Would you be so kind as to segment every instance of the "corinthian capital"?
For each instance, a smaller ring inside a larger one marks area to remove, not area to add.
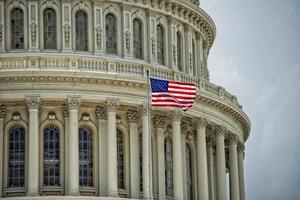
[[[167,120],[168,119],[164,116],[160,115],[156,115],[154,119],[154,122],[157,128],[166,128]]]
[[[116,110],[119,106],[119,99],[115,98],[108,98],[106,101],[106,107],[108,112],[111,112],[116,111]]]
[[[106,119],[107,115],[107,108],[104,106],[100,106],[96,107],[96,115],[98,119]]]
[[[216,136],[224,136],[227,131],[228,130],[224,127],[220,125],[217,125],[213,127],[214,132]]]
[[[176,110],[175,110],[171,113],[172,121],[175,122],[180,122],[183,116],[183,111],[178,109]]]
[[[0,118],[4,118],[6,111],[6,109],[4,105],[1,105],[0,108]]]
[[[150,111],[147,104],[143,104],[142,106],[138,108],[138,110],[141,116],[146,116],[148,113],[148,111],[150,115]]]
[[[27,97],[26,100],[27,105],[28,109],[38,109],[41,101],[40,97],[36,96],[30,96],[32,97]]]
[[[229,144],[235,144],[233,143],[237,144],[239,140],[239,137],[237,135],[233,134],[229,134],[228,139]]]
[[[207,126],[208,122],[205,118],[198,118],[196,121],[197,128],[201,128],[204,127],[205,128]]]
[[[138,111],[134,110],[128,110],[127,113],[127,121],[130,123],[137,123],[140,116],[140,113]]]
[[[79,106],[81,102],[81,98],[77,96],[70,96],[72,97],[68,97],[67,100],[68,109],[70,110],[74,110],[78,109]]]

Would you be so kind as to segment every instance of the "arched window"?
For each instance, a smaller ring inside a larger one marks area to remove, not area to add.
[[[46,10],[45,8],[43,15],[44,33],[44,49],[56,49],[57,47],[57,32],[56,17],[56,13],[54,9],[48,8]]]
[[[181,36],[179,32],[178,31],[176,37],[177,35],[177,62],[178,70],[182,71],[182,58],[181,60],[182,53]]]
[[[162,65],[164,65],[165,61],[164,60],[164,31],[161,25],[158,25],[157,28],[157,62]]]
[[[117,158],[118,180],[118,188],[121,189],[125,189],[125,183],[124,160],[125,153],[124,152],[124,137],[122,132],[118,129],[117,130]]]
[[[143,55],[141,54],[143,54],[142,35],[143,34],[142,29],[142,24],[139,19],[134,19],[133,22],[133,42],[134,54],[134,58],[142,59]]]
[[[117,54],[117,23],[116,18],[113,14],[109,13],[110,14],[107,14],[105,18],[106,28],[106,52],[109,54]]]
[[[196,63],[196,54],[195,41],[196,40],[192,39],[192,66],[190,66],[190,73],[191,75],[195,75]]]
[[[25,185],[25,132],[24,128],[20,127],[15,127],[10,130],[9,134],[9,138],[8,163],[8,187],[24,187]]]
[[[173,195],[173,164],[172,145],[172,141],[170,137],[167,137],[165,140],[164,144],[165,162],[165,183],[166,195],[170,197],[174,196]]]
[[[82,10],[80,10],[76,12],[75,17],[76,35],[76,50],[81,51],[87,51],[88,49],[88,19],[87,14]]]
[[[194,191],[193,190],[193,178],[192,168],[193,170],[192,163],[192,155],[191,148],[189,144],[186,144],[186,169],[187,185],[187,200],[193,200]]]
[[[93,186],[93,156],[92,133],[89,129],[81,127],[80,129],[79,127],[79,182],[80,186],[91,187]]]
[[[60,174],[60,138],[59,129],[54,126],[50,126],[44,129],[44,156],[43,160],[44,168],[44,186],[56,186],[60,185],[60,178],[59,180]]]
[[[14,49],[24,49],[24,14],[21,8],[15,8],[11,13],[11,48]]]

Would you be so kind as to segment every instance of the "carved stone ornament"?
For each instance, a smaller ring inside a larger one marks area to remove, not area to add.
[[[70,110],[74,110],[78,109],[79,106],[81,102],[81,98],[76,96],[71,96],[73,97],[68,97],[67,100],[68,109]]]
[[[138,111],[132,110],[128,110],[127,113],[127,119],[128,123],[137,123],[139,118],[140,118],[140,113]]]
[[[176,63],[177,57],[177,48],[175,44],[172,45],[173,55],[173,62]],[[178,66],[178,63],[177,64]]]
[[[32,96],[34,97],[27,97],[26,100],[27,105],[28,109],[38,109],[41,101],[40,97],[36,96]]]
[[[69,116],[69,109],[67,105],[65,105],[62,107],[62,111],[65,118],[68,118]]]
[[[0,42],[2,42],[3,38],[3,26],[4,28],[3,24],[0,24]]]
[[[37,30],[37,26],[36,22],[32,22],[30,25],[31,33],[31,39],[32,41],[36,41],[36,37],[37,33],[36,34]]]
[[[102,31],[101,26],[97,26],[96,29],[96,40],[98,45],[101,46],[102,42]]]
[[[70,25],[67,23],[65,23],[64,26],[64,33],[65,43],[69,43],[70,41]]]
[[[153,57],[155,54],[155,41],[156,43],[155,38],[153,35],[151,38],[151,47]]]
[[[183,114],[183,111],[178,109],[177,109],[172,112],[171,113],[172,121],[175,122],[180,122],[182,118]]]
[[[1,105],[0,108],[0,118],[4,118],[6,111],[6,109],[4,105]]]
[[[152,112],[150,111],[152,110],[148,109],[148,105],[147,104],[143,104],[142,106],[138,108],[138,110],[141,116],[146,116],[149,112],[149,114]]]
[[[130,52],[130,43],[131,33],[128,31],[125,32],[125,37],[126,49],[129,54]]]
[[[107,108],[103,106],[100,106],[96,107],[96,115],[98,119],[106,119],[107,117]]]
[[[198,120],[197,118],[196,124],[198,128],[202,127],[206,127],[208,123],[208,121],[204,118],[199,118]]]
[[[157,128],[166,128],[167,122],[167,117],[160,115],[156,115],[154,118],[154,122]]]
[[[233,144],[233,143],[237,144],[239,140],[238,136],[235,134],[229,134],[228,136],[228,140],[229,144]]]
[[[115,112],[116,110],[119,106],[119,99],[115,98],[110,98],[106,100],[106,107],[108,112]]]
[[[224,127],[220,125],[215,125],[217,126],[213,127],[214,132],[216,136],[224,136],[227,131],[228,130]]]

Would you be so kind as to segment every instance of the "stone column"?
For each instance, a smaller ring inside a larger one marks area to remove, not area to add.
[[[173,178],[174,196],[174,200],[180,200],[184,199],[183,188],[183,180],[182,159],[182,155],[181,134],[181,122],[182,112],[179,110],[177,110],[172,113],[172,140],[173,160]]]
[[[157,142],[157,152],[158,172],[158,198],[159,200],[163,200],[166,199],[165,184],[165,167],[164,148],[164,135],[166,127],[165,128],[166,120],[167,120],[166,117],[158,115],[157,115],[154,120],[156,127],[156,132],[157,138],[156,136]]]
[[[152,169],[151,165],[152,161],[151,150],[151,133],[149,133],[149,126],[148,111],[147,106],[144,105],[140,110],[141,115],[142,119],[142,156],[143,186],[143,195],[144,199],[152,199],[152,185],[149,184],[152,183]]]
[[[216,128],[216,154],[217,160],[216,158],[217,174],[217,199],[220,200],[225,200],[227,199],[226,190],[226,181],[225,154],[224,135],[226,130],[224,127],[218,126]]]
[[[3,195],[2,187],[3,179],[3,168],[4,170],[3,163],[3,152],[4,148],[3,150],[4,142],[4,120],[6,109],[4,106],[0,106],[0,199]]]
[[[69,141],[68,146],[68,152],[69,156],[68,161],[68,195],[75,196],[79,195],[79,150],[78,129],[78,108],[81,101],[82,100],[78,97],[72,96],[73,97],[68,97],[67,101],[69,112],[69,130],[68,137]]]
[[[139,140],[138,125],[139,113],[136,111],[128,111],[127,114],[127,118],[129,125],[130,145],[130,172],[131,198],[135,199],[139,199],[140,187],[140,169],[139,167],[141,163],[139,161]]]
[[[118,99],[114,98],[113,98],[106,100],[107,112],[107,118],[108,124],[107,128],[108,136],[107,140],[108,146],[108,184],[108,196],[113,197],[118,197],[118,188],[117,167],[117,144],[116,123],[116,110],[119,104]]]
[[[28,147],[29,151],[28,156],[28,195],[30,196],[34,196],[39,195],[39,118],[38,114],[39,110],[40,98],[35,96],[34,97],[30,97],[26,98],[26,101],[29,113],[29,143]]]
[[[231,135],[230,137],[229,152],[229,156],[230,180],[230,192],[231,200],[238,200],[240,199],[239,190],[239,186],[238,167],[237,151],[237,147],[238,137],[235,135]]]
[[[107,111],[106,107],[102,106],[100,106],[96,108],[96,115],[98,119],[98,131],[99,159],[99,175],[98,173],[99,181],[99,196],[107,196],[108,194],[108,190],[107,181],[108,177],[107,172],[108,168],[107,161],[108,157],[107,132]]]
[[[238,146],[238,167],[239,175],[238,173],[239,179],[239,188],[240,196],[240,200],[245,200],[245,193],[244,176],[244,163],[243,165],[244,159],[244,146],[243,144]]]
[[[207,142],[207,154],[208,156],[207,160],[208,164],[208,175],[209,193],[209,199],[211,200],[215,200],[215,189],[214,170],[214,152],[213,145],[214,147],[213,139],[211,138],[209,138]]]
[[[65,194],[68,194],[68,180],[69,174],[68,176],[69,170],[67,169],[69,169],[68,165],[69,155],[68,151],[69,147],[69,111],[68,106],[64,106],[63,109],[64,120],[65,130],[64,129],[65,135],[65,165],[64,170],[65,168]]]
[[[198,120],[197,129],[197,152],[198,170],[197,168],[198,174],[198,186],[199,200],[208,200],[208,182],[207,165],[207,161],[206,152],[207,154],[206,147],[206,128],[207,122],[205,119],[201,118]]]

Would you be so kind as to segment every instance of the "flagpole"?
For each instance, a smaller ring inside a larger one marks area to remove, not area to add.
[[[149,70],[147,70],[147,80],[148,86],[147,103],[147,108],[148,128],[147,141],[148,159],[148,170],[149,168],[148,177],[149,175],[148,192],[149,196],[145,198],[151,200],[153,199],[153,196],[152,191],[153,193],[152,185],[153,187],[152,180],[152,166],[151,162],[152,158],[151,149],[151,112],[151,96],[150,89],[151,91],[150,81]]]

